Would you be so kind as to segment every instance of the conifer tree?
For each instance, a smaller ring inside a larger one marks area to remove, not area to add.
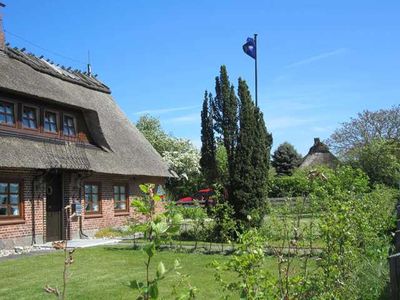
[[[253,206],[256,209],[253,212],[253,224],[259,225],[267,209],[268,185],[268,175],[270,160],[270,152],[272,144],[272,135],[267,130],[262,112],[257,106],[255,109],[255,120],[256,124],[255,131],[255,136],[252,161],[254,169],[254,173]]]
[[[231,199],[235,212],[236,219],[245,220],[247,216],[251,214],[253,197],[254,181],[254,169],[252,161],[254,143],[255,139],[255,120],[254,107],[246,83],[239,78],[238,94],[240,103],[239,119],[240,129],[238,137],[236,153],[236,158],[234,164],[234,171],[232,183],[232,195]]]
[[[228,169],[230,178],[232,178],[233,173],[235,152],[238,130],[238,102],[233,85],[230,83],[226,68],[225,66],[221,66],[220,71],[220,75],[216,77],[215,89],[216,95],[212,102],[213,116],[215,121],[214,128],[219,135],[219,137],[222,141],[226,149],[228,160]]]
[[[245,81],[239,78],[238,94],[240,102],[240,128],[236,151],[233,188],[233,204],[236,213],[236,217],[241,220],[247,220],[247,216],[252,216],[249,225],[259,225],[266,211],[267,195],[267,186],[269,162],[270,149],[272,142],[272,136],[268,133],[263,119],[263,115],[253,102],[247,85]]]
[[[212,95],[205,91],[203,103],[203,107],[201,113],[201,139],[202,143],[200,165],[203,176],[207,184],[210,185],[216,182],[218,176],[216,158],[216,145],[214,137],[213,122],[211,111],[209,106],[212,98]]]
[[[302,157],[296,150],[292,144],[285,142],[278,146],[278,147],[274,152],[272,156],[272,160],[271,165],[275,168],[277,175],[292,175],[294,169],[298,167],[301,162]]]

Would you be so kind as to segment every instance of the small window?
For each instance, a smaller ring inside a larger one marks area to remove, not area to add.
[[[56,133],[58,132],[57,119],[57,114],[53,112],[47,111],[45,111],[44,118],[44,130],[47,132]]]
[[[14,104],[5,102],[0,102],[0,124],[7,125],[11,125],[11,126],[15,125],[15,121]]]
[[[75,122],[73,117],[65,115],[63,119],[63,134],[66,136],[76,136]]]
[[[20,186],[19,182],[0,182],[0,218],[13,217],[21,217],[21,207],[20,190]]]
[[[87,184],[84,186],[85,194],[85,211],[88,213],[100,213],[99,189],[99,186],[95,184]]]
[[[35,108],[23,106],[22,124],[24,128],[33,129],[37,129],[37,113]]]
[[[128,196],[127,189],[125,185],[119,185],[113,187],[114,191],[114,209],[117,211],[128,211]]]

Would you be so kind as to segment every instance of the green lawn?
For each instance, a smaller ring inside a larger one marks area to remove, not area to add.
[[[127,247],[117,246],[115,247],[101,247],[78,249],[74,254],[75,261],[70,270],[71,274],[67,292],[68,299],[135,299],[137,292],[128,287],[129,281],[136,279],[144,280],[144,264],[145,254],[139,250],[133,250]],[[13,259],[0,262],[0,299],[56,299],[53,295],[46,294],[42,289],[46,285],[61,287],[61,283],[63,264],[63,252],[59,251],[54,253]],[[214,260],[221,261],[227,260],[228,256],[197,254],[186,254],[164,251],[157,253],[153,266],[153,270],[161,259],[167,268],[172,267],[173,263],[176,258],[181,261],[182,268],[181,272],[191,276],[190,282],[199,289],[198,299],[218,299],[221,294],[221,287],[215,282],[213,269],[209,268],[208,264]],[[160,286],[161,294],[170,300],[171,285],[178,278],[172,274]],[[276,260],[272,257],[267,257],[266,266],[272,272],[276,272]],[[227,278],[234,279],[234,274],[225,274]],[[230,299],[237,299],[235,296]]]

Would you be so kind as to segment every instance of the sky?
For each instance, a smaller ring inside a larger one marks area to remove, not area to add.
[[[141,115],[147,113],[159,118],[164,129],[175,136],[187,138],[200,148],[200,111],[205,89],[214,93],[214,81],[221,65],[226,65],[232,83],[237,87],[237,79],[241,77],[246,80],[254,97],[254,60],[243,53],[242,46],[248,37],[258,33],[258,98],[268,129],[273,134],[274,148],[284,141],[291,142],[300,153],[306,154],[315,137],[328,138],[337,127],[362,111],[387,108],[400,103],[400,1],[342,0],[328,1],[290,0],[243,1],[229,0],[178,1],[124,0],[115,1],[95,0],[78,1],[30,0],[0,0],[7,5],[3,12],[6,39],[10,44],[50,59],[65,66],[85,70],[89,52],[93,72],[98,74],[98,78],[111,88],[114,98],[132,121],[136,122]]]

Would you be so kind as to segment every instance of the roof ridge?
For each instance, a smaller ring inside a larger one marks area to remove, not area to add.
[[[26,48],[19,49],[16,47],[12,48],[7,44],[4,52],[11,58],[19,61],[29,66],[35,70],[39,72],[43,73],[74,84],[80,85],[86,88],[106,93],[111,95],[111,91],[108,86],[107,86],[97,79],[97,75],[93,76],[89,76],[87,73],[77,69],[74,70],[70,67],[66,68],[63,66],[55,65],[54,62],[49,60],[50,59],[45,60],[43,56],[38,57],[31,52],[25,53]]]

